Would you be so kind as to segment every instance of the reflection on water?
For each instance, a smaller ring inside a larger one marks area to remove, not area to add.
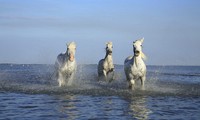
[[[59,110],[62,115],[62,118],[65,119],[67,119],[72,120],[77,119],[78,113],[76,109],[77,109],[76,106],[76,102],[73,102],[76,100],[76,96],[72,95],[62,95],[64,96],[59,96],[60,103],[58,107],[58,112]]]
[[[147,107],[147,103],[148,99],[144,96],[136,97],[132,97],[131,100],[119,99],[118,97],[114,96],[106,96],[108,97],[103,96],[91,97],[92,96],[68,95],[59,95],[56,97],[59,101],[59,104],[57,104],[57,109],[62,116],[62,117],[59,118],[72,120],[77,119],[126,119],[130,119],[134,118],[140,120],[145,120],[149,119],[149,114],[150,116],[151,110]]]
[[[64,96],[60,95],[55,98],[59,100],[59,105],[58,103],[57,109],[60,113],[63,116],[59,118],[72,120],[77,119],[119,119],[126,119],[132,117],[129,115],[127,116],[128,105],[127,104],[128,102],[115,96],[106,96],[108,97],[102,96],[94,97],[94,95],[91,99],[91,96],[70,95],[66,95]]]
[[[150,119],[154,120],[167,119],[172,119],[195,120],[199,120],[200,116],[200,96],[192,97],[184,97],[176,96],[178,97],[170,96],[153,96],[155,97],[148,96],[144,97],[144,96],[137,97],[123,98],[115,96],[92,96],[61,94],[63,95],[52,95],[24,94],[18,94],[14,93],[0,92],[0,119],[18,119],[16,120],[30,119],[49,120],[47,119],[60,120],[69,120],[83,120],[92,119],[94,120],[99,119],[104,120],[108,119],[117,120],[141,120]]]
[[[152,110],[148,109],[147,104],[147,98],[145,96],[141,96],[139,97],[133,97],[131,100],[131,102],[129,107],[130,111],[131,109],[130,114],[132,114],[133,118],[135,118],[139,120],[147,120],[151,111]]]

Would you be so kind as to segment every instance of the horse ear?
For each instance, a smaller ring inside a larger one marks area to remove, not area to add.
[[[106,42],[106,45],[110,44],[108,43],[110,42]]]
[[[110,42],[106,42],[106,46],[109,47],[107,46],[111,43]]]
[[[71,42],[76,48],[76,43],[74,41],[72,42]]]
[[[144,41],[144,36],[140,41],[143,43]]]

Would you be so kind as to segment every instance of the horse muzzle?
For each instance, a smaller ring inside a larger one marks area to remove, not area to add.
[[[75,59],[73,54],[69,54],[69,59],[72,63],[74,60]]]
[[[113,53],[111,52],[113,51],[109,50],[106,52],[110,55]]]
[[[135,56],[139,56],[140,55],[140,51],[136,50],[135,49],[134,54]]]

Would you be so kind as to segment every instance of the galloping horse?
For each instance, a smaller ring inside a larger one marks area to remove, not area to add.
[[[56,64],[55,62],[56,76],[60,87],[63,86],[70,86],[72,84],[73,78],[76,70],[76,66],[77,67],[75,58],[76,46],[75,42],[69,42],[71,43],[67,44],[67,51],[64,53],[60,53],[57,57]]]
[[[134,42],[133,41],[133,46],[134,56],[130,56],[125,59],[124,64],[124,69],[127,81],[129,82],[129,87],[130,89],[134,89],[135,81],[136,80],[141,80],[141,85],[143,90],[144,88],[144,82],[146,78],[146,66],[143,60],[144,59],[146,59],[146,57],[142,51],[142,44],[144,40],[144,38],[137,40]]]
[[[113,79],[114,75],[114,66],[112,56],[112,51],[113,47],[112,42],[107,42],[106,45],[106,53],[105,58],[100,60],[98,64],[98,77],[101,79],[103,79],[107,81],[112,81],[114,78]],[[111,78],[109,78],[110,76],[111,74]]]

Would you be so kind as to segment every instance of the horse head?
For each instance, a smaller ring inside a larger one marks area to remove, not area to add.
[[[112,54],[112,51],[113,47],[112,42],[107,42],[106,45],[106,53],[110,55]]]
[[[66,52],[69,60],[72,62],[73,62],[75,58],[76,46],[75,42],[71,42],[67,44],[67,52]]]
[[[144,42],[144,38],[137,40],[133,42],[133,47],[134,55],[135,57],[139,57],[139,56],[143,58],[144,59],[146,59],[146,57],[144,53],[142,51],[142,43]]]

